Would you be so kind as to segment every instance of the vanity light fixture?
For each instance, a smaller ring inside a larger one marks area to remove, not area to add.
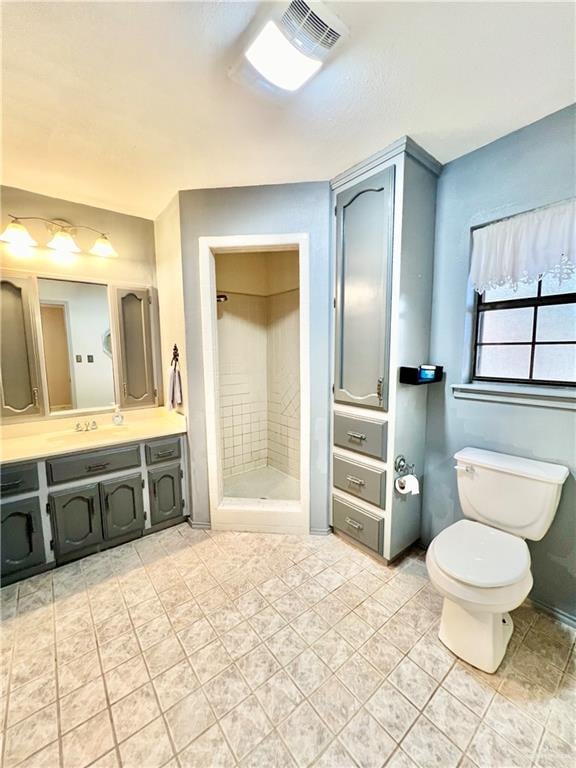
[[[12,220],[0,236],[0,241],[5,242],[13,246],[23,247],[36,246],[37,242],[33,239],[27,229],[21,222],[27,220],[44,222],[52,236],[46,247],[65,255],[80,253],[81,249],[74,240],[74,236],[79,228],[97,233],[98,237],[88,253],[103,258],[117,257],[118,256],[109,239],[108,234],[89,226],[83,225],[73,225],[62,219],[49,219],[33,216],[19,217],[9,214]]]
[[[37,242],[32,238],[25,226],[21,223],[19,219],[12,217],[12,221],[7,226],[4,231],[0,236],[0,241],[4,242],[17,247],[23,247],[36,246]]]

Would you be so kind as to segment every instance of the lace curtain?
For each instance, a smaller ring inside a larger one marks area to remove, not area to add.
[[[559,283],[572,277],[576,272],[576,198],[562,203],[524,213],[474,230],[470,276],[474,289],[479,293],[502,286],[515,288],[518,284],[532,282],[545,275],[556,275]]]

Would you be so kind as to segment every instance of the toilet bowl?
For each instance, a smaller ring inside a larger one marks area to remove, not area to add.
[[[509,612],[521,605],[533,586],[530,555],[525,538],[538,539],[543,537],[551,524],[558,505],[562,485],[568,474],[566,467],[467,447],[456,454],[459,497],[467,519],[460,520],[445,529],[431,542],[426,555],[426,563],[431,583],[444,598],[438,638],[456,655],[476,667],[490,673],[495,672],[503,659],[513,630],[513,624]]]

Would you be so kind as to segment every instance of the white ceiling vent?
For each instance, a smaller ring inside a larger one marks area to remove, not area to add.
[[[313,8],[302,0],[292,0],[289,6],[281,17],[280,25],[285,35],[303,52],[316,57],[323,58],[334,46],[346,31],[343,23],[321,3],[312,3]]]

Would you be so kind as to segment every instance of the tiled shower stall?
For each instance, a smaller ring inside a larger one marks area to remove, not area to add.
[[[298,251],[248,253],[224,253],[216,255],[216,285],[219,298],[217,318],[219,374],[220,436],[224,496],[287,499],[298,498],[300,419],[299,318]]]

